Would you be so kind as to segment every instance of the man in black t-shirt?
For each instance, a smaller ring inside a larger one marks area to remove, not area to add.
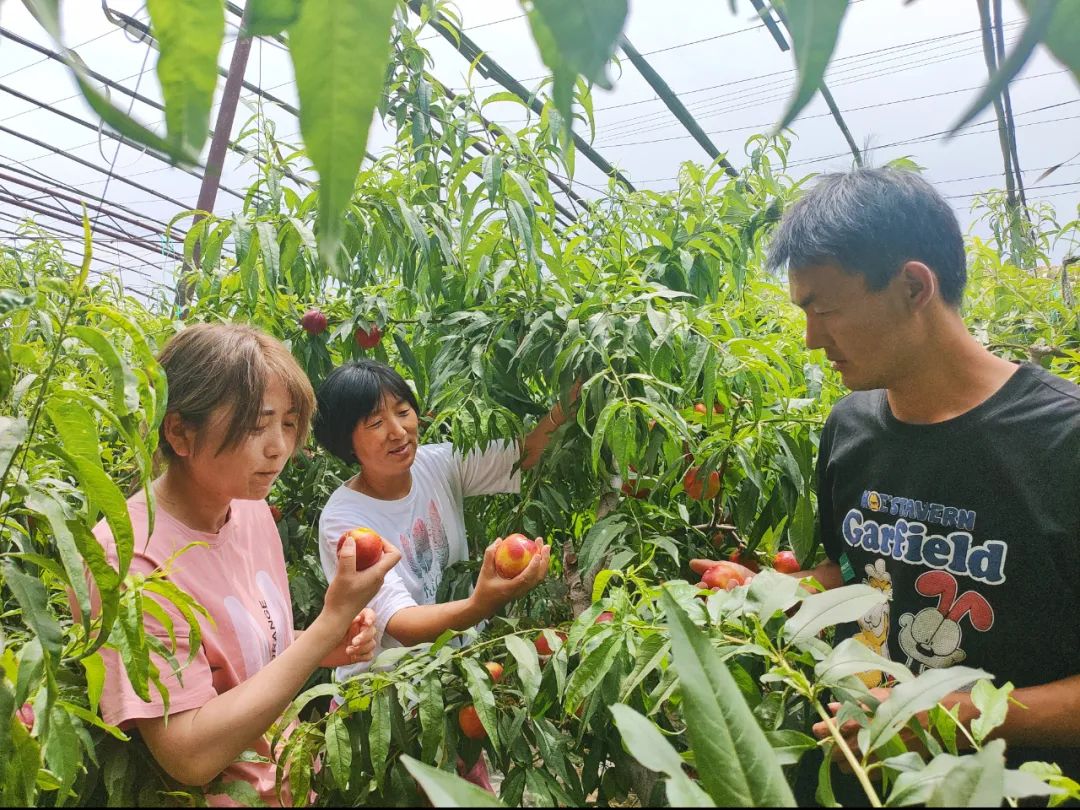
[[[854,636],[880,654],[914,670],[963,664],[992,672],[997,686],[1012,681],[1015,701],[998,733],[1008,744],[1010,766],[1031,759],[1056,762],[1075,780],[1080,772],[1080,388],[1032,364],[1015,365],[990,353],[970,335],[959,312],[966,275],[962,235],[949,205],[919,176],[885,168],[825,176],[787,212],[770,246],[770,265],[788,268],[791,298],[806,314],[806,339],[810,349],[823,349],[852,393],[835,405],[822,433],[818,463],[819,521],[828,561],[796,576],[812,575],[827,588],[860,581],[888,593],[888,601],[839,633],[839,638]],[[958,691],[945,699],[967,723],[977,715],[968,694]],[[879,672],[862,676],[869,687],[888,687]],[[707,563],[695,560],[692,565],[699,573]]]

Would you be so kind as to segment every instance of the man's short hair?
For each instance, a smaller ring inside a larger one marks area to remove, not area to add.
[[[398,401],[404,401],[418,413],[419,404],[413,391],[397,371],[385,364],[370,359],[363,359],[344,364],[330,373],[317,392],[317,406],[313,432],[317,441],[329,452],[346,463],[354,463],[356,459],[352,444],[352,435],[358,423],[366,419],[382,405],[384,398],[389,397],[391,405]]]
[[[944,198],[925,180],[911,172],[887,168],[864,168],[845,173],[825,174],[787,211],[769,245],[767,261],[772,270],[784,266],[792,270],[829,263],[838,265],[844,272],[863,275],[871,292],[884,289],[907,261],[920,261],[935,272],[943,299],[950,305],[959,308],[966,280],[966,260],[963,239],[956,216]]]

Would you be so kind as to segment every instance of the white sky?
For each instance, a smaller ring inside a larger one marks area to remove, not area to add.
[[[975,4],[967,0],[858,0],[849,9],[827,80],[857,142],[870,145],[869,161],[877,164],[907,154],[927,169],[925,176],[949,198],[964,226],[987,233],[970,215],[971,194],[1002,185],[1002,162],[995,125],[974,126],[950,141],[941,137],[986,80]],[[633,0],[626,35],[671,86],[734,165],[744,164],[743,144],[750,135],[768,130],[781,116],[794,82],[792,54],[781,52],[745,0],[733,16],[724,0]],[[95,120],[62,66],[5,37],[0,37],[0,126],[69,151],[104,169],[115,160],[116,174],[195,207],[199,180],[152,158],[4,92],[5,87],[89,121]],[[1062,223],[1076,219],[1080,197],[1080,94],[1075,80],[1041,48],[1011,88],[1019,153],[1030,198],[1053,204]],[[594,91],[597,125],[595,148],[643,189],[671,189],[682,161],[708,162],[708,158],[625,59],[613,91]],[[157,54],[112,25],[94,0],[68,0],[63,4],[68,41],[91,67],[150,98],[161,100],[153,65]],[[0,130],[0,172],[33,169],[48,178],[38,184],[63,183],[126,205],[146,217],[166,222],[181,209],[113,178],[104,192],[106,176]],[[532,89],[544,72],[519,4],[513,0],[457,0],[468,34],[508,71]],[[99,233],[97,257],[124,265],[123,281],[132,289],[150,290],[156,279],[170,280],[177,262],[163,253],[160,237],[131,223],[102,217],[100,227],[124,230],[142,242],[119,242]],[[852,161],[839,130],[818,97],[795,123],[791,175],[850,168]],[[275,42],[254,45],[246,79],[295,104],[289,55]],[[451,87],[464,87],[469,65],[440,36],[428,35],[436,76]],[[4,200],[42,197],[42,193],[0,177],[0,241],[27,210]],[[0,2],[0,27],[45,45],[48,38],[19,2]],[[579,154],[576,180],[581,196],[593,197],[605,178]],[[230,153],[223,184],[241,193],[251,177],[251,166]],[[269,104],[263,110],[277,122],[279,136],[290,136],[299,129],[293,116]],[[1005,0],[1006,41],[1017,37],[1023,18],[1015,0]],[[506,123],[523,120],[522,107],[496,103],[485,112]],[[147,14],[138,0],[112,0],[111,8],[145,20]],[[161,130],[160,112],[135,101],[132,114]],[[376,123],[368,147],[376,154],[392,137]],[[228,67],[237,20],[231,16],[220,64]],[[241,201],[223,191],[218,196],[216,213],[236,211]],[[1032,185],[1044,168],[1065,160],[1069,164],[1036,186]],[[72,233],[78,228],[35,214],[38,221]],[[250,111],[241,106],[233,132],[237,134]],[[114,93],[115,102],[126,110],[131,99]],[[977,120],[993,121],[989,107]],[[474,86],[491,82],[474,74]]]

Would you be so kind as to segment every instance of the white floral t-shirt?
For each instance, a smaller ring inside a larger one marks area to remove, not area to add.
[[[331,495],[320,517],[320,559],[328,581],[335,577],[337,564],[337,541],[343,532],[361,526],[371,528],[402,551],[402,559],[387,576],[383,586],[369,605],[375,611],[379,645],[375,652],[401,645],[385,633],[386,624],[397,611],[412,606],[434,604],[445,567],[468,558],[463,508],[465,496],[519,492],[521,474],[513,469],[521,457],[517,442],[496,442],[462,456],[448,443],[419,446],[412,466],[412,490],[400,500],[380,500],[358,492],[344,484]],[[336,672],[339,682],[366,671],[368,663],[339,667]]]

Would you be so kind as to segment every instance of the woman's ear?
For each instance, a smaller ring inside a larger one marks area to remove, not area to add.
[[[180,414],[174,411],[168,411],[165,416],[162,424],[164,437],[177,457],[189,457],[194,452],[195,430],[185,422]]]
[[[931,302],[937,291],[937,278],[934,272],[924,263],[916,261],[907,261],[901,269],[900,274],[900,279],[906,303],[912,312],[920,311]]]

